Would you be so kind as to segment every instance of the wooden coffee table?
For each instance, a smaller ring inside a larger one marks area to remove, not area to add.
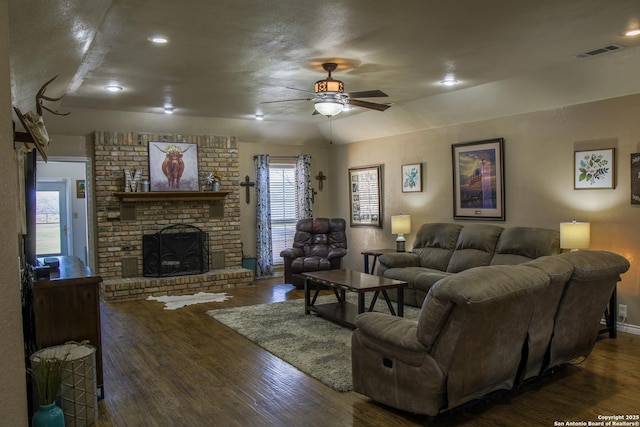
[[[356,328],[354,323],[356,315],[365,312],[365,292],[375,292],[367,311],[373,311],[375,305],[380,294],[382,294],[391,314],[403,317],[404,311],[404,288],[408,286],[407,282],[400,281],[349,270],[341,269],[302,273],[305,279],[305,314],[310,314],[312,311],[325,318],[347,327]],[[335,303],[316,305],[315,303],[322,286],[329,286],[333,291],[337,299]],[[357,306],[346,301],[346,290],[358,293],[358,302]],[[397,289],[397,314],[387,293],[389,289]],[[315,293],[311,298],[311,289],[315,287]]]

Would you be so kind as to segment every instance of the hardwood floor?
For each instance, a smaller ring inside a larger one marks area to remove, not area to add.
[[[105,399],[99,402],[100,416],[95,426],[401,426],[554,426],[554,421],[598,421],[598,415],[637,415],[640,411],[640,373],[640,336],[622,333],[615,340],[602,338],[586,361],[528,385],[517,391],[495,397],[457,411],[434,418],[412,415],[377,404],[354,392],[339,393],[294,368],[206,315],[206,311],[217,308],[249,305],[303,297],[303,292],[290,285],[277,284],[277,280],[255,282],[253,286],[225,291],[233,298],[225,302],[200,304],[169,311],[156,301],[139,300],[105,303],[101,305]]]

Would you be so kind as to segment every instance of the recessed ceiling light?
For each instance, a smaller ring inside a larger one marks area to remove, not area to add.
[[[640,29],[631,29],[633,30],[629,30],[624,33],[625,36],[633,37],[634,36],[640,35]]]
[[[110,92],[118,92],[123,90],[124,89],[120,86],[114,85],[108,85],[104,87],[104,89]]]
[[[168,37],[159,35],[154,36],[148,37],[148,40],[156,44],[165,44],[169,42],[169,41]]]
[[[458,82],[459,81],[453,78],[446,78],[440,82],[443,85],[448,86],[452,86],[457,84]]]
[[[256,114],[255,117],[256,120],[260,121],[264,120],[264,118],[263,114]]]

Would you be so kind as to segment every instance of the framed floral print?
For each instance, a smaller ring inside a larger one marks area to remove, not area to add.
[[[574,189],[614,189],[616,185],[615,168],[615,148],[594,150],[575,151],[574,156]]]
[[[487,140],[455,144],[452,145],[454,204],[454,219],[495,220],[505,220],[505,203],[503,137]]]
[[[422,192],[422,162],[417,164],[408,164],[402,166],[402,192]]]

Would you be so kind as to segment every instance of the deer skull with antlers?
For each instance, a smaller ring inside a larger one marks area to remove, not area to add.
[[[56,75],[42,86],[36,95],[36,110],[38,115],[42,117],[43,109],[48,111],[56,115],[60,115],[65,116],[71,113],[68,112],[66,113],[60,113],[49,108],[43,104],[43,101],[58,101],[62,99],[66,95],[63,95],[57,98],[53,98],[45,95],[46,87],[59,76]]]

